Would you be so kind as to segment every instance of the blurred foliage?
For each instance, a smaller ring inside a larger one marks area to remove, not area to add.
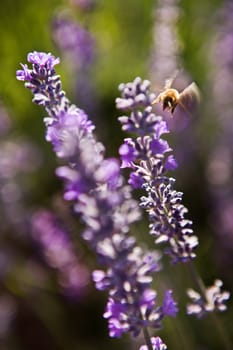
[[[130,81],[137,76],[150,79],[148,67],[152,47],[155,0],[140,1],[130,0],[96,0],[91,10],[85,11],[76,7],[72,1],[48,0],[2,0],[0,15],[0,38],[1,46],[0,63],[1,69],[0,100],[9,111],[15,126],[11,136],[21,135],[32,141],[40,148],[42,155],[41,167],[31,177],[30,193],[27,197],[28,206],[32,209],[42,206],[51,206],[57,210],[56,198],[62,196],[62,186],[53,173],[57,162],[50,146],[44,141],[43,110],[31,103],[31,94],[14,78],[20,62],[26,62],[26,54],[33,50],[51,52],[56,56],[61,56],[52,36],[52,20],[59,11],[69,8],[74,18],[92,33],[96,41],[96,58],[91,71],[91,82],[95,89],[98,106],[93,119],[97,125],[96,131],[100,139],[107,145],[107,153],[115,156],[124,136],[117,121],[117,114],[114,101],[118,94],[118,83]],[[60,293],[53,270],[46,267],[43,261],[38,258],[35,246],[30,241],[18,237],[7,239],[9,246],[14,245],[12,250],[16,262],[2,286],[2,292],[8,293],[17,301],[17,313],[7,340],[0,340],[1,349],[17,350],[42,349],[76,349],[80,350],[103,349],[136,349],[126,337],[122,340],[109,339],[107,332],[107,325],[102,316],[106,299],[104,293],[96,292],[91,285],[87,296],[79,301],[67,299]],[[195,132],[199,143],[195,160],[195,173],[183,167],[174,175],[177,179],[177,189],[184,191],[184,201],[189,209],[200,243],[198,254],[197,265],[207,285],[217,276],[226,278],[227,282],[226,289],[232,289],[232,277],[228,270],[224,272],[216,257],[217,251],[209,222],[209,201],[205,177],[205,163],[210,148],[209,141],[215,138],[217,127],[211,113],[205,106],[205,102],[208,97],[208,74],[209,64],[206,56],[215,28],[215,14],[224,2],[219,0],[191,1],[180,0],[181,15],[177,29],[182,43],[181,60],[183,66],[198,84],[202,92],[203,110],[205,111],[198,120]],[[184,311],[185,288],[190,284],[181,268],[168,266],[168,272],[164,272],[161,277],[162,283],[155,288],[163,290],[164,285],[177,286],[176,296],[181,305],[181,315],[178,321],[168,321],[161,333],[168,345],[168,349],[181,350],[180,339],[187,350],[196,350],[201,349],[198,344],[208,342],[208,338],[212,337],[211,346],[204,349],[220,349],[214,347],[215,337],[211,332],[212,326],[208,320],[196,321],[190,318],[188,323]],[[79,103],[78,97],[73,94],[69,78],[72,74],[66,62],[62,60],[56,71],[62,76],[64,89],[74,102]],[[81,229],[80,224],[68,218],[73,241],[82,246],[86,258],[91,268],[95,265],[94,257],[76,235]],[[133,229],[139,239],[143,232],[147,232],[147,223],[143,222]],[[224,323],[231,323],[233,313],[232,308],[220,317]],[[64,214],[64,208],[61,214],[66,220],[72,210],[62,203],[68,213]],[[175,150],[178,134],[171,138]],[[151,242],[150,237],[141,240]],[[198,334],[200,341],[196,339],[194,334]],[[36,263],[31,263],[36,255]],[[46,274],[40,273],[47,269]],[[42,277],[37,279],[34,274]]]

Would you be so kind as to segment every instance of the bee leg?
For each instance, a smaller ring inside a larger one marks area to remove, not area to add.
[[[177,105],[178,104],[173,104],[173,105],[171,109],[171,113],[173,114]]]

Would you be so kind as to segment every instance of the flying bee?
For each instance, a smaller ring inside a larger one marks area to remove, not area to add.
[[[163,111],[167,109],[173,114],[177,107],[178,106],[187,114],[191,115],[197,106],[200,101],[200,95],[199,90],[195,82],[193,82],[184,89],[184,90],[179,93],[177,89],[171,88],[174,78],[166,80],[164,89],[156,98],[151,104],[161,103]]]

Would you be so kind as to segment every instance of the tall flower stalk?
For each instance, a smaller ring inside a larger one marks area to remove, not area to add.
[[[148,212],[150,223],[150,234],[155,237],[155,242],[158,243],[166,242],[165,253],[171,257],[173,263],[189,261],[196,257],[195,250],[198,244],[198,239],[193,233],[191,220],[185,218],[187,210],[182,203],[182,193],[175,190],[174,187],[175,179],[166,174],[168,170],[173,170],[177,167],[177,163],[172,153],[172,150],[167,141],[160,136],[170,132],[166,123],[161,117],[154,114],[152,108],[152,103],[154,96],[149,90],[150,82],[137,78],[131,83],[125,84],[121,84],[119,88],[122,96],[116,100],[117,108],[124,111],[130,111],[130,116],[124,115],[118,118],[124,131],[133,132],[135,137],[125,139],[124,143],[120,148],[120,154],[123,167],[129,167],[131,171],[129,182],[135,187],[143,187],[147,195],[141,198],[141,206]]]
[[[177,312],[177,307],[170,290],[165,292],[163,303],[160,307],[157,302],[157,294],[152,288],[152,273],[159,270],[158,256],[153,252],[145,251],[137,245],[135,238],[129,235],[130,225],[140,219],[140,213],[137,202],[132,199],[131,186],[125,184],[120,172],[120,166],[117,160],[113,158],[104,158],[104,145],[97,141],[93,132],[94,126],[83,111],[70,103],[62,89],[60,78],[55,71],[54,66],[59,63],[59,59],[50,54],[35,52],[28,54],[28,62],[33,66],[22,65],[22,70],[17,71],[17,79],[25,82],[25,86],[33,92],[33,102],[44,107],[48,116],[44,119],[46,127],[46,140],[52,143],[56,155],[63,160],[64,165],[59,167],[55,173],[65,181],[65,200],[73,200],[74,210],[85,224],[85,228],[82,235],[96,253],[99,263],[105,266],[105,270],[97,270],[92,274],[97,289],[110,291],[108,301],[104,316],[108,320],[110,337],[118,337],[127,332],[136,337],[142,331],[145,337],[146,345],[150,350],[159,348],[159,340],[155,348],[153,341],[149,336],[148,327],[159,329],[165,316],[175,316]],[[172,159],[167,159],[167,167],[172,166]]]
[[[132,136],[125,139],[119,150],[122,162],[122,168],[128,167],[130,170],[129,182],[133,187],[145,189],[146,195],[142,196],[140,206],[146,210],[150,221],[149,232],[155,239],[156,245],[161,243],[165,244],[164,253],[169,255],[173,264],[178,263],[188,263],[191,273],[198,288],[198,292],[191,289],[188,290],[188,295],[192,301],[187,308],[188,314],[194,314],[198,317],[217,311],[224,311],[226,308],[225,302],[229,299],[230,293],[226,291],[221,291],[222,281],[216,280],[213,286],[206,288],[198,274],[194,268],[192,261],[196,256],[195,250],[198,244],[198,238],[193,234],[192,221],[186,218],[188,210],[182,203],[182,193],[175,190],[174,185],[176,180],[168,175],[168,171],[172,171],[177,167],[177,163],[172,153],[172,150],[167,141],[161,136],[169,132],[168,126],[162,118],[154,114],[152,104],[155,97],[150,91],[150,81],[137,78],[132,82],[118,86],[122,96],[116,99],[117,108],[125,113],[118,118],[122,126],[122,130],[129,132]],[[229,342],[221,328],[217,326],[223,338],[226,349],[230,349]]]

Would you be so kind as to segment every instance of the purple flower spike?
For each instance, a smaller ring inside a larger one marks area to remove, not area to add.
[[[154,114],[152,108],[152,95],[149,90],[149,82],[136,78],[132,83],[120,84],[121,98],[116,99],[116,104],[119,109],[129,109],[129,116],[124,115],[119,118],[123,130],[133,132],[137,135],[131,138],[127,138],[121,147],[119,152],[122,160],[123,167],[127,167],[131,170],[129,182],[134,188],[143,187],[147,194],[141,198],[141,207],[145,209],[149,215],[150,225],[150,234],[154,236],[156,243],[167,243],[164,252],[170,256],[173,263],[190,261],[196,256],[194,250],[198,246],[198,241],[197,237],[193,235],[192,222],[184,217],[188,210],[182,204],[182,193],[175,190],[174,185],[175,180],[166,176],[167,171],[176,169],[177,163],[174,157],[167,141],[161,138],[162,135],[169,133],[168,125],[162,118]]]

